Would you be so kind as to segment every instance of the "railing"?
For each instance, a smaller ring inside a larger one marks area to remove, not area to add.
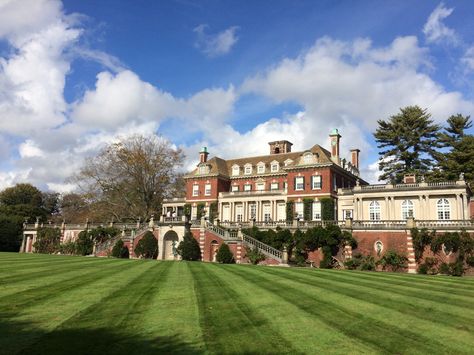
[[[430,182],[426,184],[429,186],[457,186],[457,182],[455,181],[442,181],[440,182]]]
[[[474,221],[470,220],[426,220],[420,221],[416,220],[416,226],[420,228],[428,228],[433,229],[437,228],[450,229],[458,229],[463,228],[470,229],[474,228]]]
[[[259,222],[254,222],[254,224],[256,227],[263,228],[274,228],[278,227],[283,228],[291,228],[293,224],[293,222],[291,221],[263,221]]]
[[[183,217],[181,216],[177,217],[163,217],[162,222],[165,223],[183,223]]]
[[[122,235],[120,233],[119,235],[100,244],[96,245],[95,252],[95,254],[97,254],[110,249],[112,247],[120,240],[122,239]]]
[[[352,221],[352,229],[407,229],[407,220],[358,220],[356,221]]]
[[[365,185],[361,186],[361,190],[372,190],[385,189],[387,185],[385,184],[375,184],[371,185]]]

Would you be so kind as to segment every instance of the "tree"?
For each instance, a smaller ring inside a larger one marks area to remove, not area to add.
[[[14,252],[18,252],[20,248],[21,244],[22,236],[22,224],[23,220],[22,217],[16,216],[12,216],[0,215],[0,251]]]
[[[456,142],[459,142],[464,136],[466,130],[472,127],[472,121],[470,120],[470,116],[464,116],[461,114],[456,114],[458,115],[453,115],[449,117],[447,121],[448,125],[444,130],[446,131],[440,134],[440,141],[444,147],[448,147],[452,148]]]
[[[143,237],[139,241],[134,251],[136,255],[145,258],[152,259],[156,259],[158,255],[158,243],[156,239],[151,231],[147,231]]]
[[[139,218],[146,219],[153,214],[160,215],[160,205],[163,199],[171,196],[181,185],[181,175],[176,171],[183,163],[184,156],[181,150],[173,148],[170,143],[161,137],[151,136],[134,135],[130,137],[121,139],[118,143],[110,144],[100,151],[98,155],[87,160],[78,174],[71,178],[94,202],[102,202],[104,209],[118,220],[125,218]]]
[[[472,182],[474,181],[474,135],[464,135],[459,141],[454,143],[451,151],[442,155],[438,161],[441,177],[445,180],[455,180],[459,178],[462,172],[466,180]]]
[[[223,243],[219,248],[217,252],[216,257],[217,262],[226,264],[230,264],[235,263],[235,261],[232,253],[230,250],[229,246],[225,243]]]
[[[85,256],[86,255],[91,255],[93,252],[93,246],[94,242],[92,237],[90,233],[90,231],[81,231],[78,236],[77,240],[75,242],[75,249],[74,254]]]
[[[431,116],[426,109],[422,109],[418,106],[410,106],[400,109],[400,113],[392,116],[387,120],[378,120],[378,127],[374,135],[377,145],[380,150],[379,170],[383,172],[380,176],[378,180],[389,180],[396,183],[402,182],[405,173],[414,173],[420,175],[424,175],[430,172],[433,166],[433,158],[436,154],[436,150],[440,145],[438,141],[438,136],[440,127],[431,121]]]
[[[0,203],[4,205],[10,206],[17,205],[29,205],[35,207],[41,207],[43,200],[43,196],[40,190],[30,184],[18,184],[14,186],[7,188],[0,193]]]
[[[199,245],[197,241],[190,232],[186,232],[183,238],[183,241],[181,241],[177,248],[177,253],[181,256],[182,260],[194,261],[201,260],[201,251]]]
[[[124,243],[122,239],[119,239],[114,246],[111,253],[113,257],[120,258],[129,258],[129,252],[128,248],[124,245]]]

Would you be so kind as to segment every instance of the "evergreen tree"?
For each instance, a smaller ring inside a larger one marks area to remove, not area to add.
[[[470,116],[464,116],[461,114],[456,114],[458,115],[453,115],[449,117],[447,121],[448,125],[444,130],[446,131],[440,134],[440,141],[443,146],[451,148],[464,137],[466,130],[472,127],[472,121],[470,120]]]
[[[388,180],[394,182],[401,182],[405,173],[414,173],[420,175],[425,175],[433,168],[433,157],[436,153],[435,149],[439,146],[438,138],[439,130],[439,126],[433,123],[431,116],[426,109],[422,109],[418,106],[409,106],[400,109],[400,113],[392,116],[387,120],[378,120],[379,126],[374,134],[380,153],[379,170],[383,172],[378,180]]]
[[[219,248],[217,252],[216,257],[217,262],[226,264],[230,264],[235,263],[235,261],[232,252],[231,252],[229,247],[227,244],[223,243]]]
[[[186,232],[183,239],[180,243],[177,248],[177,253],[181,256],[182,260],[194,261],[201,260],[201,251],[199,245],[197,241],[190,232]]]
[[[463,172],[466,181],[474,182],[474,135],[464,135],[459,142],[455,142],[451,151],[443,155],[443,158],[438,161],[440,172],[439,172],[444,180],[457,180]]]
[[[142,257],[150,259],[156,259],[158,255],[158,243],[152,232],[147,231],[143,237],[139,241],[137,245],[134,250],[135,254]]]
[[[124,244],[123,240],[119,239],[114,246],[112,250],[112,256],[118,258],[129,258],[129,253],[128,249]]]

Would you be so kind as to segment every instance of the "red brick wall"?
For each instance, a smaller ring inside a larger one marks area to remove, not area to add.
[[[377,254],[374,248],[374,243],[379,239],[383,244],[383,250],[381,256],[389,250],[393,250],[408,257],[407,242],[407,236],[406,232],[396,231],[353,231],[353,237],[358,241],[358,248],[353,250],[353,255],[359,253],[365,255],[371,255],[377,258]]]
[[[229,181],[224,180],[216,178],[204,179],[190,179],[186,181],[186,199],[191,201],[196,200],[217,200],[219,192],[224,192],[229,191]],[[199,196],[193,196],[193,186],[197,184],[199,187]],[[210,183],[211,187],[211,194],[206,196],[205,193],[205,185]]]
[[[474,218],[474,201],[473,199],[470,203],[470,217],[473,218]]]
[[[239,186],[239,191],[244,191],[244,185],[249,184],[253,185],[252,186],[252,190],[253,192],[256,188],[255,184],[257,180],[261,179],[265,180],[265,190],[270,190],[270,186],[272,182],[278,182],[279,184],[279,189],[283,189],[283,185],[287,180],[286,176],[279,176],[277,177],[258,177],[246,179],[240,179],[231,181],[233,182],[229,185],[229,189],[230,191],[230,186]]]
[[[311,169],[300,171],[290,171],[288,174],[288,196],[294,195],[309,194],[331,193],[331,179],[330,181],[331,174],[329,168],[320,168],[318,169]],[[322,188],[317,190],[312,190],[311,181],[311,177],[317,174],[322,176]],[[305,185],[303,190],[294,190],[295,186],[294,182],[296,176],[303,176]]]

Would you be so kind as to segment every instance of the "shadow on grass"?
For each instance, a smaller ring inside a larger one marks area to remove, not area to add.
[[[0,314],[0,354],[85,354],[89,355],[95,354],[201,354],[205,351],[191,344],[182,342],[179,338],[179,329],[176,330],[177,334],[173,336],[134,335],[132,330],[119,328],[116,332],[109,329],[58,329],[48,332],[35,327],[30,324],[6,320],[4,314]]]

